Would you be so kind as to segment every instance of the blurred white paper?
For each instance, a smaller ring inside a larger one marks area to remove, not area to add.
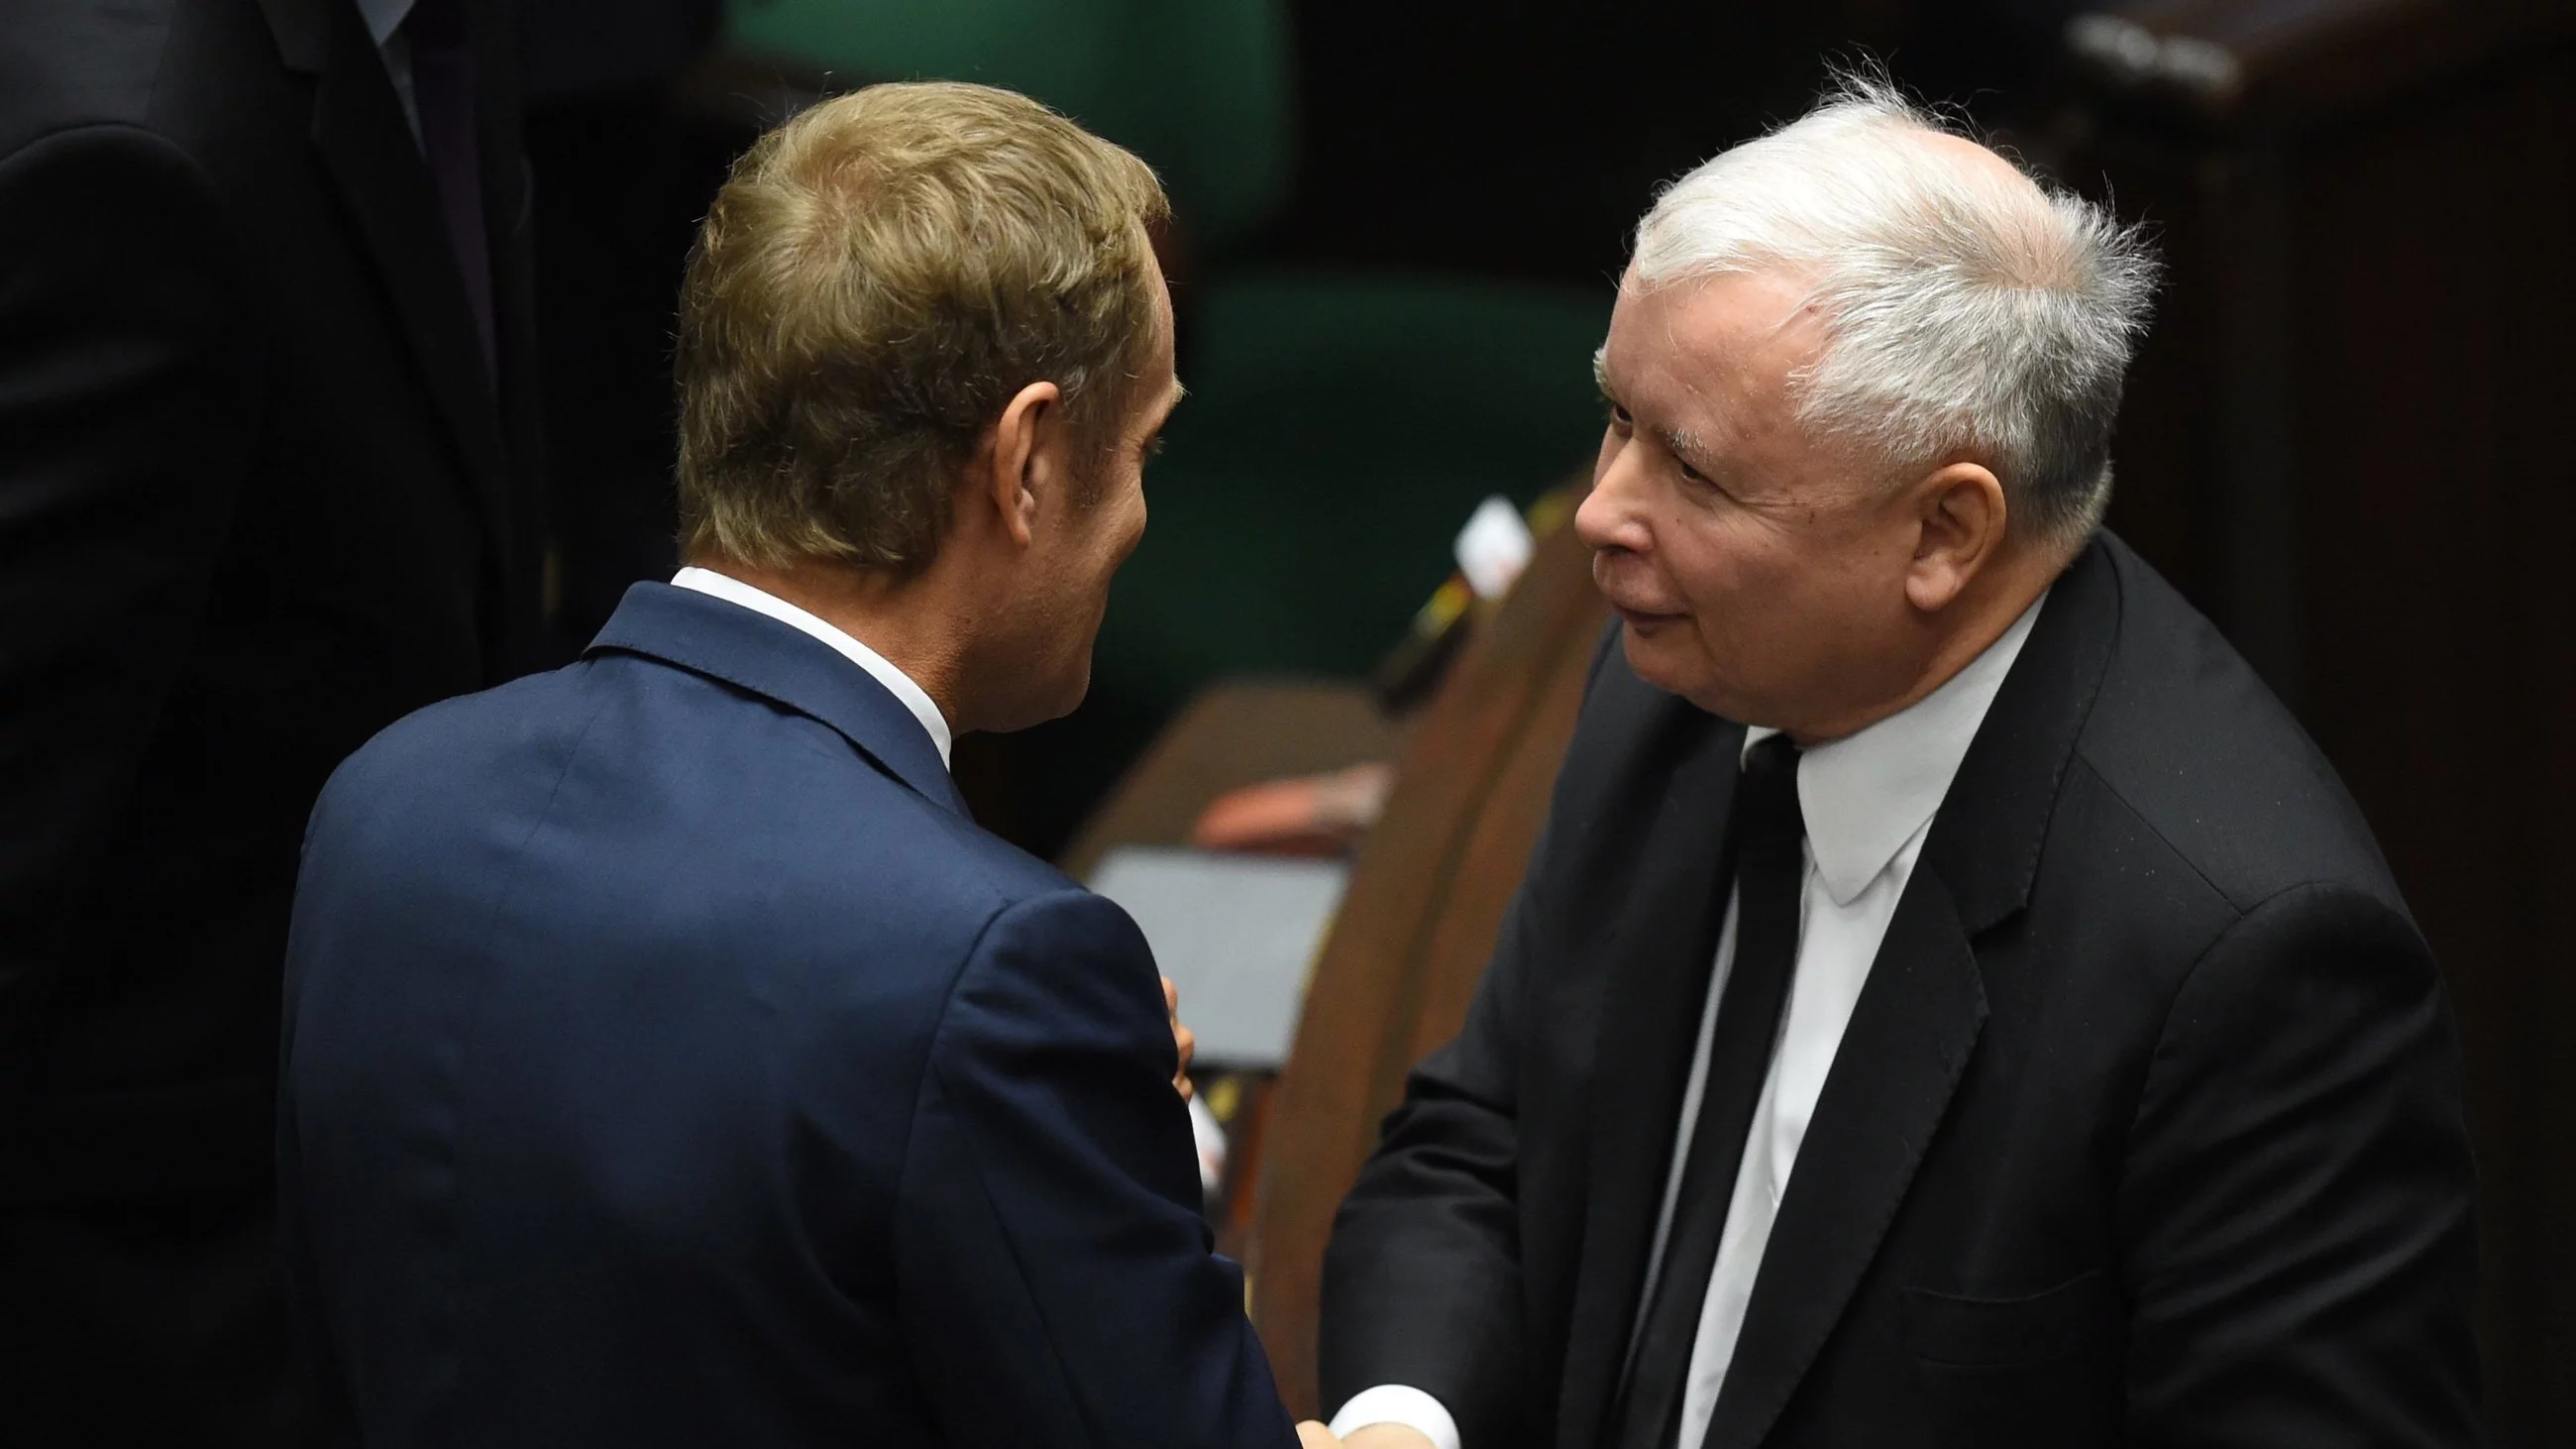
[[[1188,1102],[1203,1194],[1213,1197],[1222,1185],[1229,1147],[1223,1127],[1201,1097],[1194,1094]]]
[[[1090,888],[1124,908],[1143,931],[1161,970],[1179,989],[1181,1018],[1195,1033],[1199,1061],[1228,1067],[1275,1068],[1285,1063],[1302,1005],[1309,967],[1329,928],[1347,882],[1347,866],[1340,862],[1164,848],[1120,847],[1105,855],[1089,881]]]
[[[1452,549],[1460,571],[1478,598],[1497,600],[1506,595],[1533,555],[1535,541],[1520,511],[1506,498],[1496,494],[1483,500],[1456,538]]]

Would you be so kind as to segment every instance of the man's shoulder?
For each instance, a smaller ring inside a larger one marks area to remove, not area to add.
[[[423,705],[386,726],[340,764],[324,789],[322,800],[454,783],[454,770],[467,763],[510,764],[513,756],[539,751],[577,725],[584,703],[580,663]],[[462,803],[452,789],[442,797]]]
[[[317,833],[342,818],[400,813],[431,834],[445,822],[474,835],[497,817],[579,843],[601,871],[666,871],[706,883],[731,880],[757,887],[766,929],[830,932],[861,921],[877,932],[897,922],[942,922],[941,934],[969,930],[1020,900],[1074,888],[1060,872],[895,778],[831,726],[721,681],[649,659],[610,653],[426,707],[381,732],[336,771],[316,815]]]
[[[74,0],[13,0],[9,23],[0,29],[0,151],[12,150],[41,132],[73,125],[103,123],[141,124],[146,120],[178,0],[145,0],[114,6]]]
[[[532,989],[567,990],[566,982],[612,983],[657,962],[719,997],[739,982],[772,999],[802,1001],[805,1039],[878,1041],[929,1020],[997,931],[1023,943],[1095,944],[1101,923],[1045,902],[1087,899],[1066,876],[886,773],[831,727],[703,676],[634,657],[603,656],[418,711],[376,737],[334,774],[308,832],[297,906],[304,952],[339,973],[377,971],[375,945],[395,936],[412,955]],[[693,961],[722,967],[700,979],[682,967]]]
[[[237,82],[246,63],[256,58],[277,66],[257,0],[127,0],[111,6],[88,0],[11,0],[8,23],[0,26],[0,156],[50,134],[79,128],[122,126],[153,130],[178,139],[168,123],[171,107],[198,98],[191,80],[201,72],[224,72]]]
[[[2270,687],[2205,617],[2124,546],[2113,550],[2121,597],[2119,634],[2076,746],[2076,764],[2119,801],[2135,820],[2241,912],[2297,886],[2333,885],[2397,902],[2397,890],[2366,821],[2333,767]]]

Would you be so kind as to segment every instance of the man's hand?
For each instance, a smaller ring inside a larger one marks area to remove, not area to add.
[[[1383,1422],[1359,1427],[1345,1440],[1340,1441],[1344,1449],[1434,1449],[1433,1441],[1412,1426],[1391,1422]]]
[[[1161,979],[1176,1045],[1179,1069],[1174,1079],[1175,1088],[1186,1101],[1194,1096],[1194,1085],[1187,1074],[1194,1058],[1195,1035],[1177,1016],[1177,988],[1169,977]]]
[[[1343,1441],[1337,1440],[1322,1422],[1309,1420],[1298,1423],[1296,1427],[1302,1449],[1343,1449]]]

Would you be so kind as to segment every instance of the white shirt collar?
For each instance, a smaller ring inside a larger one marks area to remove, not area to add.
[[[1845,737],[1804,751],[1799,758],[1798,785],[1810,851],[1818,874],[1837,905],[1848,906],[1932,820],[2003,681],[2027,639],[2046,598],[2044,593],[1993,643],[1937,689],[1904,710]],[[1756,725],[1747,729],[1746,748],[1779,731]]]
[[[952,745],[951,728],[928,693],[900,669],[849,634],[804,609],[735,578],[707,569],[692,566],[679,569],[670,582],[675,586],[711,595],[785,623],[819,640],[869,673],[915,716],[936,747],[944,766],[949,763]]]
[[[379,48],[383,47],[408,17],[418,0],[354,0],[373,41]]]

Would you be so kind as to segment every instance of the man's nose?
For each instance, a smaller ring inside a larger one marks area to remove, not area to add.
[[[1614,548],[1643,552],[1651,540],[1636,501],[1638,479],[1635,446],[1622,446],[1609,453],[1597,470],[1593,487],[1578,508],[1574,521],[1579,536],[1596,552]]]

